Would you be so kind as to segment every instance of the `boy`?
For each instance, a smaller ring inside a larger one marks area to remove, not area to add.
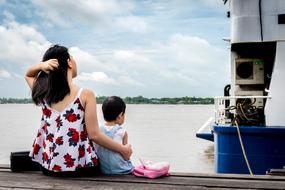
[[[128,138],[127,133],[121,126],[124,122],[125,112],[126,106],[123,100],[119,97],[115,96],[111,96],[104,100],[102,107],[103,114],[105,122],[105,125],[100,127],[100,130],[108,136],[119,143],[124,144],[122,145],[128,144]],[[97,145],[97,154],[99,158],[101,170],[103,174],[127,174],[131,173],[134,168],[130,160],[126,161],[122,157],[119,153],[114,152],[103,147]]]

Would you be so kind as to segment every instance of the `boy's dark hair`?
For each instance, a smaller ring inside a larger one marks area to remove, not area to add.
[[[119,97],[116,96],[112,96],[107,98],[103,101],[102,108],[103,114],[105,121],[114,121],[118,117],[121,112],[124,114],[125,113],[126,105],[123,100]]]
[[[70,56],[66,47],[58,45],[53,45],[46,51],[43,57],[42,61],[46,61],[50,59],[57,59],[59,64],[59,67],[48,74],[47,74],[42,71],[40,72],[35,81],[32,90],[32,99],[37,105],[45,101],[50,105],[54,103],[56,103],[64,99],[65,96],[70,93],[70,90],[67,79],[68,61],[69,60]]]

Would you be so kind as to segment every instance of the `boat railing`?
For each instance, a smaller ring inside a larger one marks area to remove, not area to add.
[[[251,102],[259,102],[256,100],[264,100],[273,98],[270,96],[216,96],[215,98],[214,96],[215,114],[215,124],[220,125],[226,125],[231,123],[231,119],[228,114],[229,114],[230,110],[230,106],[235,106],[237,101],[238,100],[242,100],[249,99],[253,101]],[[264,101],[262,101],[262,106],[261,106],[257,104],[256,106],[263,107],[264,109]],[[233,111],[232,111],[233,113],[235,112]]]

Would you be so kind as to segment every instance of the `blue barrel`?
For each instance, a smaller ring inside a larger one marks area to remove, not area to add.
[[[251,167],[253,174],[266,174],[266,171],[273,168],[276,169],[285,167],[285,128],[274,127],[240,126],[240,130],[242,139],[249,163]],[[237,128],[233,126],[214,126],[215,159],[215,168],[217,173],[225,173],[246,174],[250,174],[246,164],[238,137]]]

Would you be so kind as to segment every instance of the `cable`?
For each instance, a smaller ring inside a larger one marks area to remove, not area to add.
[[[258,125],[258,126],[262,124],[263,120],[261,115],[260,114],[260,110],[262,110],[264,108],[262,107],[257,108],[254,104],[256,101],[254,98],[252,102],[250,99],[240,99],[237,101],[243,101],[241,102],[237,102],[236,105],[237,106],[229,106],[228,108],[224,109],[229,112],[231,110],[236,110],[236,112],[235,116],[232,120],[232,125],[235,125],[234,121],[238,121],[236,122],[240,125],[247,125],[251,126]]]
[[[263,43],[263,34],[262,19],[262,13],[261,0],[259,0],[259,16],[260,26],[261,40]]]
[[[246,153],[244,147],[243,142],[242,140],[240,131],[239,126],[236,120],[235,121],[235,122],[237,129],[239,139],[243,155],[244,158],[246,162],[247,167],[251,176],[253,175],[253,173],[250,166]]]

